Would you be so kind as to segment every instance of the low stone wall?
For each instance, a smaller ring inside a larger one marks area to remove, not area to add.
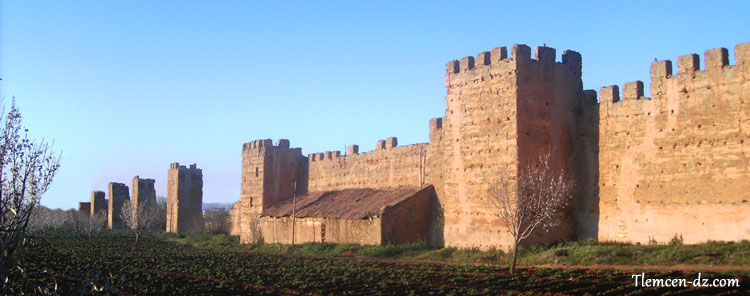
[[[316,242],[341,243],[351,243],[365,245],[381,245],[381,226],[379,218],[358,220],[350,219],[326,218],[319,218],[299,218],[295,219],[295,243]],[[262,217],[260,223],[263,239],[265,243],[273,243],[292,244],[292,217]]]

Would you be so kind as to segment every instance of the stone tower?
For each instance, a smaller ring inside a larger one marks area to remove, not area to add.
[[[445,117],[431,120],[426,178],[426,182],[435,186],[444,217],[443,229],[435,229],[432,235],[433,243],[456,247],[484,249],[509,245],[511,240],[494,211],[487,208],[486,195],[490,185],[506,178],[515,179],[519,170],[537,159],[540,154],[551,151],[551,168],[572,172],[574,164],[578,123],[573,111],[581,102],[583,95],[581,76],[581,55],[573,51],[564,51],[561,63],[556,62],[556,52],[553,48],[537,47],[533,59],[529,46],[516,44],[512,49],[512,56],[508,56],[507,49],[502,47],[447,63],[445,82],[447,89]],[[527,243],[552,241],[569,239],[575,236],[575,221],[572,213],[568,213],[559,229],[530,238]]]
[[[155,184],[155,179],[142,179],[138,177],[140,176],[135,176],[132,181],[132,198],[131,200],[133,208],[138,208],[142,203],[147,208],[152,208],[156,206],[156,196],[154,184]]]
[[[94,216],[96,213],[101,212],[107,213],[108,209],[108,203],[105,197],[105,192],[101,191],[92,191],[91,195],[90,210],[90,216]]]
[[[290,142],[285,139],[278,140],[278,145],[274,146],[269,138],[265,140],[257,140],[244,144],[242,150],[242,175],[240,204],[242,208],[241,233],[241,242],[255,242],[258,238],[255,234],[257,217],[263,210],[282,201],[293,197],[295,193],[300,194],[307,191],[307,158],[301,154],[301,148],[290,148]]]
[[[198,230],[203,228],[202,206],[202,188],[203,184],[202,175],[202,170],[197,168],[196,164],[192,164],[188,167],[182,166],[178,163],[172,163],[168,172],[167,221],[166,232],[183,232],[193,230]]]
[[[125,228],[121,216],[123,203],[130,199],[128,187],[124,184],[115,182],[110,182],[108,187],[110,197],[108,203],[108,229],[121,229]]]

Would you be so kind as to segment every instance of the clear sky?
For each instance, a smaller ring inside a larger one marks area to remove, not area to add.
[[[204,202],[233,202],[240,198],[241,144],[256,139],[289,139],[293,147],[303,147],[303,154],[344,149],[346,145],[359,144],[361,152],[374,149],[377,140],[396,135],[400,144],[428,142],[428,119],[444,115],[446,90],[444,84],[445,62],[503,46],[510,47],[516,43],[557,48],[558,62],[563,50],[572,49],[583,54],[583,86],[588,89],[639,80],[649,83],[649,67],[654,58],[676,60],[677,56],[719,47],[730,49],[730,64],[734,64],[734,45],[750,40],[750,1],[493,1],[487,2],[329,1],[0,1],[0,94],[7,106],[14,95],[32,137],[54,140],[54,148],[63,153],[60,171],[41,203],[49,207],[71,208],[90,198],[90,190],[105,190],[108,182],[130,183],[134,175],[156,179],[157,195],[166,195],[166,177],[170,162],[197,163],[204,176]]]

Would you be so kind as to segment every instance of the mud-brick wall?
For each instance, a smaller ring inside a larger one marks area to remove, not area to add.
[[[380,218],[366,219],[317,218],[297,218],[294,223],[295,227],[295,243],[316,242],[341,243],[351,243],[365,245],[377,245],[381,244],[381,229]],[[291,244],[292,232],[292,217],[262,217],[260,221],[261,229],[264,243],[276,243]]]
[[[431,202],[434,197],[434,187],[430,185],[423,188],[410,197],[392,206],[386,207],[383,211],[381,219],[382,241],[383,244],[389,243],[400,244],[411,242],[427,241],[430,228],[432,213]]]
[[[417,144],[405,146],[398,146],[395,137],[379,141],[376,150],[365,153],[351,153],[347,155],[341,155],[339,151],[312,154],[308,155],[309,165],[309,175],[308,192],[314,192],[345,189],[350,188],[386,188],[404,186],[421,186],[424,182],[424,175],[427,144]],[[350,152],[357,151],[350,148]]]
[[[654,62],[651,68],[651,99],[643,98],[643,84],[639,82],[625,84],[622,97],[617,87],[602,87],[600,110],[600,208],[599,239],[645,243],[652,239],[663,243],[676,235],[682,237],[687,244],[710,240],[735,240],[750,239],[750,145],[750,43],[736,45],[736,65],[730,65],[727,49],[712,49],[704,52],[705,70],[701,70],[700,56],[693,54],[677,58],[677,74],[673,73],[671,60]]]

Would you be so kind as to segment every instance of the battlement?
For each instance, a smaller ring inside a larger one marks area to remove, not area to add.
[[[375,151],[376,150],[385,150],[393,148],[398,146],[398,142],[397,137],[390,137],[384,140],[382,139],[377,142]]]
[[[452,60],[446,64],[446,86],[451,86],[451,76],[470,73],[476,70],[486,69],[496,66],[515,64],[515,65],[527,63],[543,63],[565,65],[569,67],[574,73],[580,75],[582,67],[582,58],[579,52],[568,50],[563,51],[561,62],[556,62],[556,49],[544,46],[539,46],[535,48],[535,57],[531,59],[531,48],[524,44],[514,44],[511,50],[512,56],[508,56],[506,47],[496,47],[489,51],[479,53],[476,57],[470,56],[465,57],[459,60]]]
[[[197,169],[197,164],[193,163],[188,166],[180,165],[179,162],[175,162],[170,164],[170,170],[185,170],[195,172],[201,174],[202,170],[198,168]],[[152,179],[140,179],[143,180],[150,180],[153,184],[154,180]],[[136,178],[138,177],[137,175]]]
[[[133,179],[133,183],[136,184],[138,184],[142,186],[153,186],[155,182],[155,179],[144,178],[140,178],[139,175],[136,175]],[[193,164],[192,166],[191,164],[191,169],[194,169],[195,164]]]
[[[311,162],[322,161],[338,159],[338,158],[342,157],[341,152],[342,151],[327,151],[325,152],[308,154],[308,160]],[[357,152],[358,150],[358,145],[353,145],[357,147]]]
[[[260,139],[245,143],[244,143],[242,147],[243,151],[256,150],[272,148],[285,149],[283,150],[296,149],[301,149],[299,148],[290,148],[290,141],[287,139],[279,139],[276,145],[274,145],[271,139]]]
[[[728,50],[724,48],[707,49],[704,53],[704,63],[705,69],[701,69],[700,55],[693,53],[677,57],[677,72],[673,75],[673,62],[669,60],[653,61],[650,70],[651,83],[650,88],[652,98],[658,99],[667,94],[670,81],[681,80],[680,84],[684,85],[680,91],[687,92],[691,87],[685,86],[689,84],[699,86],[709,83],[705,80],[719,81],[726,78],[721,75],[732,75],[736,66],[747,67],[744,65],[750,65],[750,42],[735,45],[735,65],[730,65]],[[616,86],[601,87],[601,102],[612,103],[633,99],[638,100],[644,98],[643,91],[643,82],[639,81],[623,84],[623,92],[621,98],[619,93],[613,94],[619,90]]]
[[[359,154],[359,146],[357,145],[350,145],[352,146],[348,146],[347,151],[347,155],[355,155]]]

